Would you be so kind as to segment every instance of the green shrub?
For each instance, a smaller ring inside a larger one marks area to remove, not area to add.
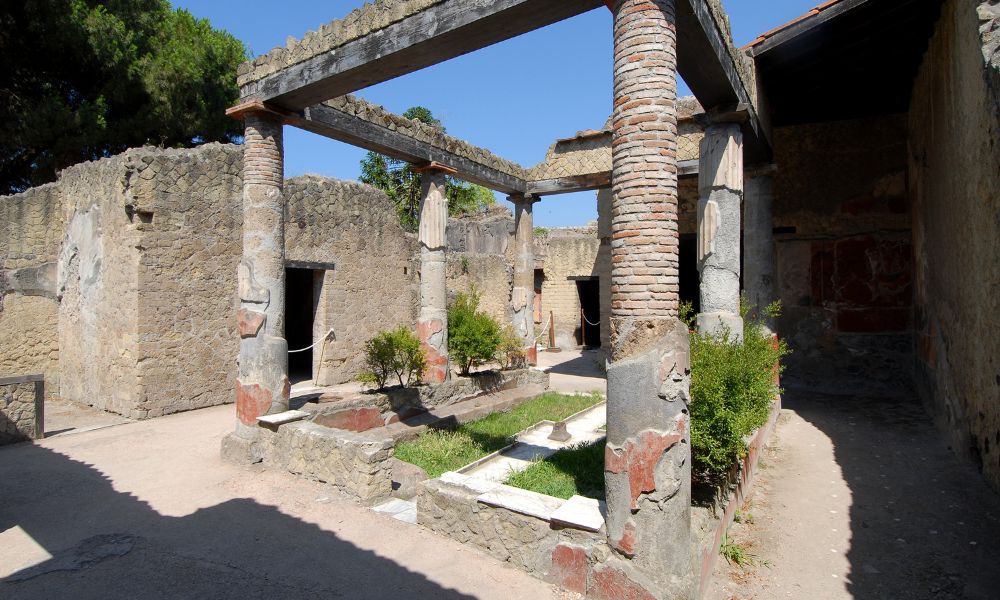
[[[501,341],[501,333],[499,324],[488,314],[479,311],[480,293],[474,288],[468,293],[459,293],[448,307],[448,339],[449,355],[459,366],[461,375],[468,375],[472,365],[477,362],[484,362],[494,358]]]
[[[502,370],[522,368],[527,364],[527,359],[524,347],[524,342],[517,334],[512,325],[508,324],[501,330],[500,342],[496,352],[496,360],[500,365]]]
[[[395,330],[381,332],[365,343],[365,369],[358,378],[360,382],[368,384],[380,389],[385,387],[390,377],[396,375],[401,386],[408,385],[419,377],[426,367],[426,361],[420,346],[419,339],[406,327],[402,326]]]
[[[726,472],[746,451],[745,436],[766,423],[773,399],[781,391],[773,382],[774,366],[789,350],[783,340],[775,347],[770,337],[765,337],[762,320],[749,318],[749,307],[742,305],[741,310],[744,320],[743,342],[735,342],[728,331],[712,335],[690,334],[692,370],[691,389],[691,429],[692,459],[695,470],[709,475]],[[762,318],[777,316],[781,306],[776,302],[762,310]],[[691,326],[690,306],[684,306],[681,311],[683,319]]]

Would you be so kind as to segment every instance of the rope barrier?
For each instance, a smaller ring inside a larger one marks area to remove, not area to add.
[[[600,322],[596,323],[591,322],[586,318],[585,314],[581,308],[581,316],[584,321],[589,325],[593,326],[598,327],[600,326]]]
[[[535,335],[534,341],[536,342],[545,334],[552,322],[552,319],[550,318],[541,332],[536,336]]]
[[[294,353],[303,352],[312,348],[322,341],[327,341],[334,332],[332,328],[319,340],[318,340],[311,345],[307,347],[300,349],[292,350],[288,350],[288,354]]]

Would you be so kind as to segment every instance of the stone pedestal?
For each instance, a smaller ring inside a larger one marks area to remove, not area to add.
[[[614,99],[612,157],[611,244],[611,348],[608,369],[607,442],[605,461],[608,541],[614,553],[594,568],[588,594],[606,598],[688,598],[691,590],[690,503],[690,451],[687,406],[690,376],[687,330],[678,318],[679,305],[676,141],[676,45],[674,0],[619,0],[614,3]]]
[[[531,196],[518,195],[507,198],[514,204],[515,228],[515,249],[513,284],[511,303],[512,307],[512,319],[514,330],[522,340],[525,347],[529,364],[533,365],[537,364],[537,354],[534,350],[534,322],[533,318],[534,296],[534,275],[533,226],[532,205],[538,198]]]
[[[448,212],[447,199],[445,193],[445,173],[438,169],[429,168],[422,171],[422,195],[418,236],[420,247],[420,305],[417,322],[417,333],[428,364],[422,379],[429,383],[440,383],[449,379],[447,308],[447,292],[446,231]]]
[[[238,268],[238,286],[239,304],[237,318],[240,341],[236,386],[237,436],[252,438],[257,430],[256,417],[287,410],[290,387],[287,371],[287,344],[284,335],[285,297],[283,166],[283,125],[281,116],[263,109],[244,112],[245,134],[243,180],[243,256]]]
[[[744,213],[744,292],[751,307],[751,315],[759,316],[761,310],[776,299],[776,258],[773,231],[772,205],[773,201],[773,182],[770,172],[749,172],[745,190]],[[769,331],[774,331],[773,319],[765,318],[765,322]]]
[[[740,314],[740,281],[741,205],[743,190],[743,165],[742,134],[738,123],[710,124],[706,129],[700,148],[698,222],[698,267],[700,275],[700,289],[701,311],[697,317],[698,330],[703,333],[720,333],[728,329],[731,339],[742,339],[743,323]]]

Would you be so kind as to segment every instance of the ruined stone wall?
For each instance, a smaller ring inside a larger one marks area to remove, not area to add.
[[[890,117],[778,128],[774,133],[775,161],[779,169],[774,177],[774,225],[784,232],[776,235],[779,296],[783,304],[783,314],[776,326],[795,352],[787,358],[786,384],[834,391],[896,391],[909,388],[911,377],[911,250],[906,168],[906,125],[904,116]]]
[[[44,373],[48,385],[46,392],[50,396],[58,392],[58,301],[56,295],[56,267],[63,231],[64,214],[58,184],[47,184],[16,195],[0,198],[0,333],[0,377]]]
[[[137,149],[128,152],[125,167],[125,201],[138,242],[134,247],[122,249],[134,252],[138,261],[137,333],[135,352],[139,368],[134,405],[125,410],[115,410],[134,418],[151,417],[225,403],[232,401],[238,340],[234,315],[237,267],[241,253],[242,212],[239,203],[241,186],[242,148],[230,145],[211,144],[192,150]]]
[[[914,277],[916,381],[921,397],[930,405],[955,450],[975,461],[995,488],[1000,489],[1000,337],[1000,189],[1000,17],[1000,5],[995,2],[976,3],[952,0],[946,3],[915,83],[909,118],[909,152],[915,259]]]
[[[136,216],[126,212],[128,201],[126,166],[129,157],[127,153],[112,158],[77,165],[63,172],[58,182],[65,212],[63,241],[59,257],[57,290],[61,300],[59,311],[59,364],[61,396],[130,417],[141,399],[137,345],[139,330],[139,309],[138,278],[141,239]]]
[[[513,216],[506,207],[496,206],[484,215],[472,215],[449,219],[447,226],[448,261],[447,284],[449,299],[459,292],[469,292],[473,287],[481,293],[480,308],[504,325],[512,322],[511,296],[513,285]]]
[[[338,181],[316,176],[304,176],[288,180],[285,185],[286,211],[286,260],[295,264],[312,263],[311,268],[325,269],[314,326],[314,341],[333,328],[334,336],[323,351],[320,343],[313,350],[314,374],[323,353],[323,362],[319,375],[320,384],[335,384],[353,380],[362,369],[363,357],[361,351],[364,343],[379,332],[403,325],[413,327],[416,321],[418,295],[417,291],[419,262],[416,237],[403,232],[391,200],[379,190],[356,182]]]

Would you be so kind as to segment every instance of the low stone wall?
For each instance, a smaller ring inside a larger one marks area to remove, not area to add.
[[[725,484],[718,489],[712,507],[695,507],[692,513],[692,532],[696,547],[696,560],[693,564],[700,567],[696,597],[701,597],[711,577],[719,557],[719,550],[724,536],[735,518],[735,513],[743,504],[750,494],[758,467],[761,455],[775,429],[781,409],[781,397],[777,396],[772,405],[769,418],[765,425],[757,429],[749,438],[747,455],[729,472]]]
[[[32,439],[41,439],[44,434],[44,379],[42,375],[30,375],[28,376],[0,378],[0,445],[15,443]]]
[[[264,462],[305,478],[331,484],[340,491],[367,504],[389,497],[392,491],[392,472],[390,460],[393,452],[393,441],[391,437],[380,438],[348,431],[326,427],[310,422],[297,422],[281,426],[270,440],[270,452],[264,457]]]
[[[417,499],[417,523],[461,543],[471,545],[522,570],[568,589],[584,593],[591,564],[602,561],[610,552],[606,545],[604,531],[593,532],[561,526],[547,519],[481,503],[476,499],[487,490],[471,484],[449,479],[447,474],[441,478],[420,483]],[[548,500],[560,503],[564,501],[534,493],[540,506]]]

